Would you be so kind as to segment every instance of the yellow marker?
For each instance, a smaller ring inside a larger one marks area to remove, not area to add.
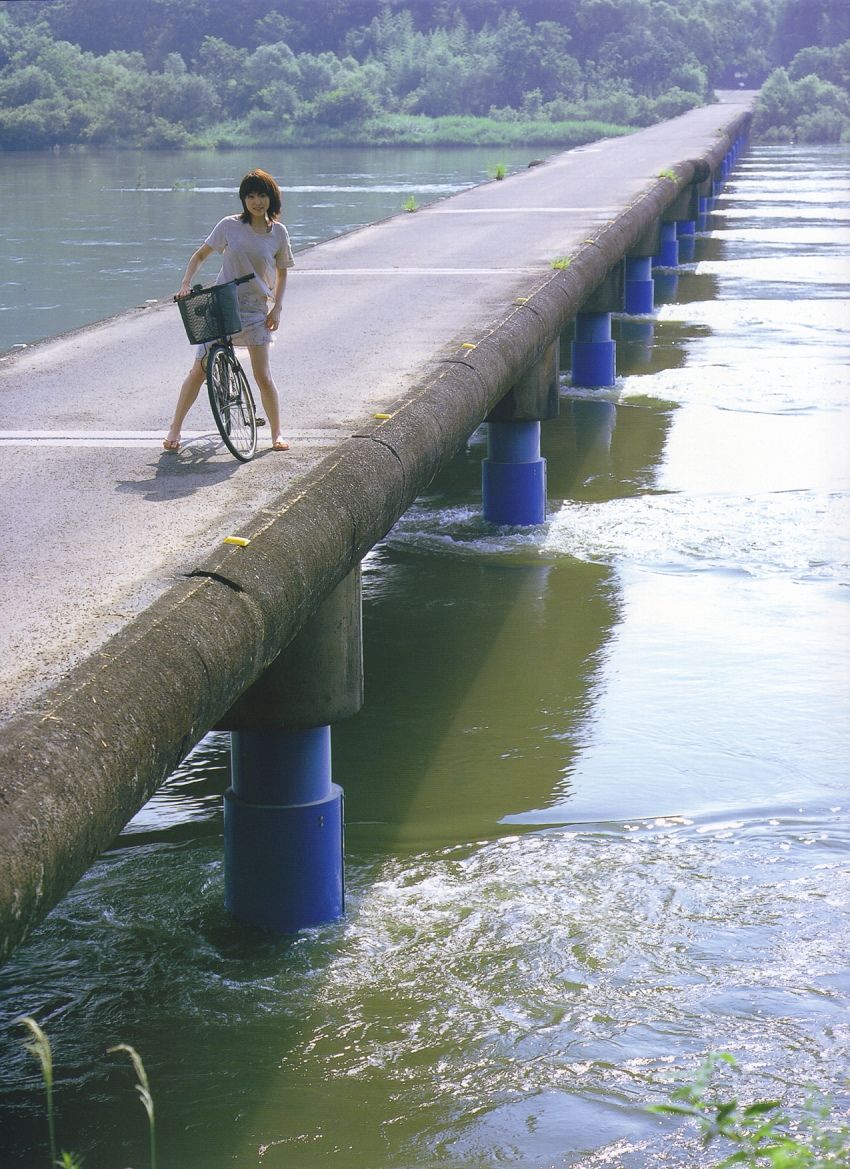
[[[529,298],[525,297],[520,297],[515,300],[515,304],[522,305],[528,303]]]
[[[477,348],[477,344],[473,343],[462,343],[461,348],[469,350],[473,350]]]
[[[251,541],[245,538],[234,536],[229,536],[224,538],[223,543],[233,545],[239,547],[247,547]]]
[[[373,417],[378,420],[388,420],[393,417],[390,413],[376,413]]]

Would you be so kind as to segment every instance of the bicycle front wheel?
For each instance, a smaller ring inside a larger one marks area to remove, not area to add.
[[[206,375],[211,408],[217,427],[226,446],[238,460],[246,462],[253,458],[257,448],[257,423],[254,404],[249,384],[242,368],[235,356],[223,346],[215,346],[209,354]]]

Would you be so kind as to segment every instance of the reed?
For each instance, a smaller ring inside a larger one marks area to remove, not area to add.
[[[31,1038],[24,1042],[25,1049],[39,1060],[45,1091],[49,1147],[51,1167],[58,1163],[53,1100],[53,1063],[50,1042],[43,1030],[33,1018],[26,1016],[18,1021],[29,1030]]]
[[[143,1062],[137,1051],[131,1045],[122,1043],[108,1049],[109,1054],[122,1052],[128,1054],[132,1063],[137,1078],[136,1089],[148,1118],[150,1161],[151,1169],[156,1169],[156,1146],[155,1113],[154,1103],[150,1088],[149,1082]]]
[[[82,1157],[64,1150],[57,1152],[53,1091],[54,1080],[52,1051],[49,1039],[37,1022],[32,1017],[23,1017],[18,1021],[30,1031],[30,1039],[23,1042],[25,1049],[39,1060],[45,1090],[49,1153],[51,1169],[82,1169]],[[130,1057],[136,1076],[136,1089],[148,1118],[150,1169],[156,1169],[156,1141],[155,1108],[148,1078],[143,1062],[137,1051],[128,1044],[121,1043],[108,1049],[108,1053],[126,1053]]]

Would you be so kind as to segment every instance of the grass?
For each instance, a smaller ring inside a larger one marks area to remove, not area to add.
[[[48,1038],[36,1021],[30,1017],[24,1017],[18,1021],[29,1030],[31,1038],[24,1042],[25,1049],[39,1060],[45,1090],[50,1166],[62,1169],[82,1169],[82,1159],[75,1154],[62,1150],[61,1154],[57,1154],[53,1091],[53,1063],[51,1046]],[[136,1088],[148,1118],[150,1168],[156,1169],[155,1109],[148,1079],[141,1057],[132,1046],[122,1043],[108,1049],[108,1053],[126,1053],[130,1057],[137,1079]]]
[[[410,195],[403,205],[403,209],[408,212],[415,212],[419,209],[419,205],[414,195]]]
[[[31,1038],[24,1043],[25,1049],[31,1054],[36,1057],[40,1064],[45,1091],[49,1149],[51,1165],[57,1164],[57,1150],[53,1098],[53,1067],[51,1046],[46,1035],[34,1019],[25,1016],[19,1022],[30,1031]]]
[[[408,114],[384,114],[359,123],[338,126],[289,124],[271,134],[266,130],[258,132],[243,124],[233,123],[209,130],[192,141],[189,146],[223,149],[255,147],[318,146],[491,146],[497,148],[535,146],[548,146],[554,149],[568,149],[604,138],[618,137],[634,133],[637,127],[594,120],[575,119],[560,121],[531,120],[523,121],[502,121],[492,118],[454,115],[438,117]]]
[[[137,1051],[130,1045],[122,1043],[108,1049],[108,1053],[117,1053],[122,1052],[128,1054],[136,1074],[137,1079],[136,1088],[148,1118],[150,1163],[151,1169],[156,1169],[155,1110],[148,1079],[142,1060]]]

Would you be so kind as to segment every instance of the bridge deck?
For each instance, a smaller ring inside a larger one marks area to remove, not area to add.
[[[273,355],[292,452],[265,452],[245,467],[223,452],[210,433],[205,405],[190,415],[191,439],[179,456],[163,454],[160,442],[190,353],[172,303],[130,313],[0,360],[0,481],[4,518],[0,560],[0,962],[88,867],[181,759],[293,637],[316,606],[387,531],[439,468],[564,326],[611,267],[695,174],[694,159],[718,166],[752,104],[743,96],[632,135],[556,156],[540,166],[302,252],[291,278],[280,341]],[[251,537],[245,550],[221,544],[231,534]],[[553,259],[572,256],[568,272],[553,272]],[[679,167],[678,180],[659,179],[660,171]]]
[[[160,443],[191,353],[172,303],[132,312],[0,361],[0,429],[3,535],[0,545],[0,717],[9,717],[31,696],[66,673],[69,664],[95,649],[251,516],[274,502],[341,441],[416,382],[425,366],[484,334],[517,297],[526,296],[551,274],[551,260],[571,253],[657,180],[660,170],[701,153],[739,110],[726,104],[703,109],[625,139],[600,142],[559,156],[503,182],[494,182],[302,252],[290,277],[280,337],[272,353],[291,451],[283,456],[264,449],[250,466],[238,466],[216,439],[204,394],[189,416],[179,457],[163,453]]]

